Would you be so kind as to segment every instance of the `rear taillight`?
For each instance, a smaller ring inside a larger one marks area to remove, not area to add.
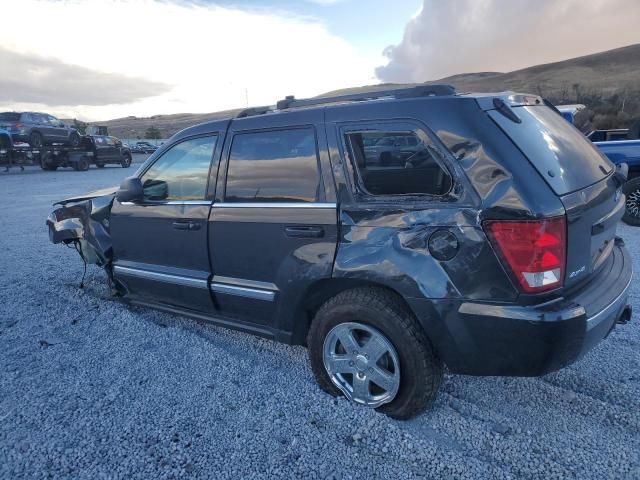
[[[504,264],[511,272],[523,292],[528,293],[535,293],[560,287],[563,283],[565,269],[566,249],[566,221],[564,216],[531,221],[514,221],[490,220],[483,223],[484,229]]]

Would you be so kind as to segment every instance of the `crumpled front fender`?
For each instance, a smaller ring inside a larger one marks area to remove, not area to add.
[[[74,242],[80,242],[80,253],[87,263],[94,263],[100,266],[108,266],[111,262],[113,253],[109,221],[114,195],[104,195],[64,206],[53,211],[49,216],[47,220],[50,241],[55,244],[62,243],[68,244]]]

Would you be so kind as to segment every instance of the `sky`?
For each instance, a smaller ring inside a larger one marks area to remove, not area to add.
[[[640,0],[631,0],[168,0],[0,0],[3,19],[0,30],[0,110],[43,110],[63,118],[76,118],[88,121],[159,114],[210,112],[253,105],[271,104],[287,95],[306,97],[341,88],[386,82],[421,82],[459,73],[478,71],[507,71],[640,42],[637,20],[640,16]]]

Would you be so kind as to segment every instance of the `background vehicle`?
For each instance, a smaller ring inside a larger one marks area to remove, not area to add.
[[[364,150],[366,162],[372,165],[377,164],[385,166],[393,164],[402,165],[406,159],[421,149],[418,140],[413,136],[386,136],[378,138],[367,139],[368,146],[364,146]]]
[[[636,140],[617,141],[599,142],[594,142],[594,145],[616,165],[626,164],[628,167],[628,179],[623,187],[623,191],[626,197],[625,204],[625,213],[622,219],[625,223],[635,226],[640,226],[640,139]]]
[[[588,139],[593,142],[617,141],[624,140],[629,140],[629,129],[611,129],[609,130],[595,130],[586,135]]]
[[[4,128],[10,132],[14,142],[26,142],[35,147],[57,143],[65,144],[76,148],[80,143],[81,136],[75,128],[66,125],[58,119],[46,113],[32,112],[2,112],[0,115],[0,128]]]
[[[159,148],[156,146],[151,144],[151,143],[144,141],[140,141],[135,144],[136,149],[140,151],[140,153],[153,153]]]
[[[132,157],[130,149],[124,145],[118,138],[106,135],[91,135],[83,138],[83,146],[93,153],[93,162],[98,168],[102,168],[108,164],[120,164],[123,168],[127,168],[131,165]]]
[[[55,243],[81,242],[82,258],[104,267],[117,292],[130,302],[207,320],[288,343],[307,345],[313,371],[322,389],[398,418],[410,418],[431,405],[438,391],[445,364],[453,374],[538,376],[575,362],[632,315],[628,300],[632,271],[631,257],[615,230],[625,208],[621,189],[625,176],[582,135],[537,96],[510,93],[457,95],[450,85],[429,85],[420,87],[306,100],[287,98],[270,107],[249,108],[232,117],[195,126],[178,133],[118,188],[64,200],[48,219],[50,240]],[[402,163],[368,165],[365,149],[371,138],[415,139],[417,151]]]

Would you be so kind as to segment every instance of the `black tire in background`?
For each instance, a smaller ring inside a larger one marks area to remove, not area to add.
[[[104,163],[100,163],[96,162],[95,164],[97,168],[104,168],[105,166],[105,164]]]
[[[52,163],[52,155],[50,152],[46,152],[40,155],[40,165],[42,170],[49,171],[53,171],[57,170],[58,166],[57,164]]]
[[[38,148],[43,146],[43,137],[41,133],[37,132],[32,132],[29,137],[29,142],[28,140],[29,145],[33,147]]]
[[[86,157],[82,156],[74,165],[74,169],[77,171],[85,171],[89,170],[90,164]]]
[[[71,147],[78,147],[80,144],[80,137],[78,133],[74,132],[72,132],[69,137],[69,143]]]
[[[132,162],[132,160],[131,155],[127,154],[125,154],[122,159],[121,162],[122,169],[123,168],[129,168]]]
[[[629,225],[634,226],[640,226],[640,177],[636,177],[626,182],[622,189],[626,197],[625,202],[625,211],[622,220]]]
[[[328,333],[339,324],[349,322],[356,322],[367,325],[383,333],[395,348],[400,361],[400,386],[393,400],[375,409],[395,419],[409,419],[428,409],[435,399],[443,376],[443,365],[422,328],[402,300],[392,292],[379,288],[364,287],[345,291],[328,300],[317,312],[312,322],[307,338],[308,352],[312,369],[317,381],[322,389],[335,396],[343,394],[332,381],[324,365],[323,356],[324,340]]]

